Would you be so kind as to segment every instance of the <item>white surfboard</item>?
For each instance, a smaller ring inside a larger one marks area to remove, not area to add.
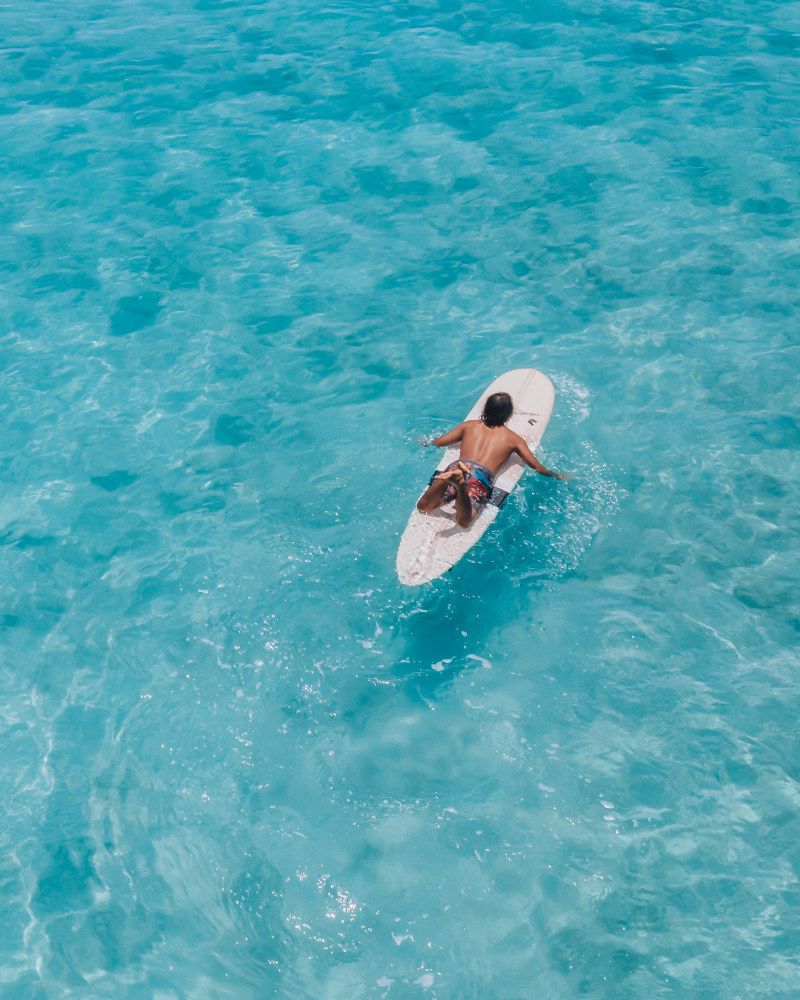
[[[397,573],[402,584],[419,585],[439,577],[454,565],[478,540],[493,522],[508,494],[514,489],[525,467],[521,459],[514,453],[497,472],[491,497],[467,528],[460,528],[455,521],[455,501],[450,502],[431,512],[413,511],[401,539],[396,562]],[[536,369],[517,369],[501,375],[485,389],[465,419],[480,419],[487,396],[497,392],[509,392],[514,404],[514,413],[506,425],[524,438],[533,452],[539,444],[552,412],[555,396],[553,385],[545,375]],[[459,458],[460,444],[446,449],[435,471],[441,471]]]

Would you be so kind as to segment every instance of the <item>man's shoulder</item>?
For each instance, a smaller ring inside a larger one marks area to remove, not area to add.
[[[524,437],[516,432],[507,427],[505,429],[507,433],[506,439],[505,439],[509,447],[513,450],[517,450],[522,447],[523,448],[527,446],[527,443]]]

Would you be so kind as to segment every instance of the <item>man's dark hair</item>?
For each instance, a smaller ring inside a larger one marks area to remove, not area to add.
[[[505,392],[499,392],[491,395],[486,400],[481,418],[486,425],[492,427],[504,425],[511,416],[513,412],[513,402],[511,396]]]

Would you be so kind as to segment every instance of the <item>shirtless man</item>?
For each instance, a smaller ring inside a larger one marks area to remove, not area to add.
[[[465,421],[444,435],[430,442],[437,447],[449,446],[461,441],[460,458],[437,475],[417,503],[417,508],[424,512],[430,511],[455,498],[456,523],[466,528],[485,504],[492,491],[494,476],[511,454],[515,451],[525,464],[543,475],[563,480],[569,477],[548,469],[537,460],[522,437],[505,426],[513,411],[513,402],[509,393],[499,392],[490,396],[486,401],[481,419]]]

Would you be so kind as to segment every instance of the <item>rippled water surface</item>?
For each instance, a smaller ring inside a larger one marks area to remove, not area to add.
[[[750,999],[791,997],[800,981],[799,432],[800,4],[768,2],[331,3],[15,1],[0,10],[0,254],[1,582],[0,709],[0,993],[16,1000],[248,1000],[272,996],[318,1000]],[[417,590],[400,587],[393,567],[398,538],[434,461],[414,440],[459,422],[485,384],[504,369],[542,368],[558,392],[541,459],[575,476],[566,484],[527,475],[490,532],[447,577]]]

